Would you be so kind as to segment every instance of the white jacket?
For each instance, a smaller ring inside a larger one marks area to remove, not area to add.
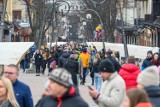
[[[109,79],[104,81],[101,88],[100,95],[97,100],[96,102],[98,103],[99,107],[122,107],[123,101],[125,96],[126,90],[125,83],[123,79],[119,76],[117,72],[113,73],[109,78]]]

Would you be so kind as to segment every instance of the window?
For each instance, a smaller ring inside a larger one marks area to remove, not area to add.
[[[14,20],[18,19],[21,20],[21,10],[13,10],[13,18]]]

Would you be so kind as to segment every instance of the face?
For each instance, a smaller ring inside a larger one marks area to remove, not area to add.
[[[18,77],[18,71],[17,73],[16,68],[12,67],[7,67],[4,72],[3,76],[9,79],[9,81],[10,79],[13,84],[17,79]]]
[[[110,77],[111,73],[104,72],[100,72],[101,76],[102,76],[103,80],[106,80]]]
[[[39,50],[36,50],[37,55],[39,52]]]
[[[154,57],[155,60],[158,60],[158,54],[155,54]]]
[[[75,59],[78,59],[78,56],[80,55],[76,54],[75,55]]]
[[[128,97],[126,96],[123,102],[123,107],[130,107],[130,101]]]
[[[0,80],[0,98],[7,96],[7,91],[2,80]]]
[[[152,56],[151,52],[150,54],[149,52],[147,55],[148,58],[151,58]]]
[[[51,80],[50,79],[49,88],[51,92],[53,97],[60,97],[68,90],[66,88]]]

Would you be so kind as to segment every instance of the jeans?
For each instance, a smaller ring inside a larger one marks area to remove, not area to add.
[[[95,85],[97,91],[100,92],[102,82],[102,78],[100,74],[101,73],[94,73],[94,77]]]
[[[40,74],[40,65],[36,65],[36,73],[39,74]]]
[[[85,82],[86,75],[87,71],[87,68],[83,68],[83,85]]]

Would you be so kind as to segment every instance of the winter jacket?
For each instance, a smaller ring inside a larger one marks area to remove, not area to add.
[[[33,105],[33,101],[31,92],[29,86],[27,86],[27,85],[23,83],[18,80],[17,79],[15,83],[13,83],[13,88],[16,99],[20,107],[35,107]]]
[[[114,57],[108,56],[107,59],[108,59],[112,62],[115,67],[115,69],[118,73],[121,67],[119,63],[117,63],[119,62],[115,60],[117,59],[112,58]]]
[[[83,52],[80,54],[80,58],[82,62],[83,68],[85,68],[89,67],[90,59],[90,54],[87,52]]]
[[[134,64],[124,64],[119,71],[119,75],[124,79],[126,86],[126,90],[128,90],[129,89],[137,86],[137,80],[136,82],[137,78],[138,75],[141,71],[138,66],[137,66]]]
[[[57,50],[55,54],[55,58],[57,63],[58,63],[59,59],[63,53],[63,51],[61,50]]]
[[[63,68],[65,66],[66,60],[67,59],[69,59],[70,55],[68,52],[64,52],[60,58],[59,59],[58,63],[58,67]]]
[[[136,107],[155,107],[153,106],[152,105],[152,104],[148,102],[144,103],[140,103],[135,106]]]
[[[142,69],[143,67],[142,71],[143,70],[148,67],[153,65],[152,62],[152,58],[148,58],[144,59],[144,60],[142,64]]]
[[[0,106],[1,107],[15,107],[8,101],[4,101],[6,102],[1,105]]]
[[[94,73],[98,73],[99,71],[98,72],[98,67],[101,61],[99,58],[98,61],[95,63],[93,63],[93,67],[92,68],[94,69],[92,69]]]
[[[69,90],[65,95],[59,98],[53,98],[52,96],[48,96],[44,97],[40,100],[36,106],[37,107],[89,107],[87,103],[81,98],[78,92],[79,91],[75,91],[77,90],[72,86]]]
[[[34,59],[35,57],[35,65],[42,65],[43,63],[43,56],[40,54],[35,54]]]
[[[96,101],[97,104],[98,102],[98,106],[101,107],[122,107],[123,103],[122,105],[126,91],[124,90],[126,89],[124,81],[121,77],[122,76],[119,76],[117,72],[113,73],[109,78],[109,79],[104,81],[101,88],[99,97],[98,98]]]
[[[145,89],[149,97],[151,104],[152,102],[153,107],[160,107],[160,87],[156,86],[151,86],[143,88]]]

